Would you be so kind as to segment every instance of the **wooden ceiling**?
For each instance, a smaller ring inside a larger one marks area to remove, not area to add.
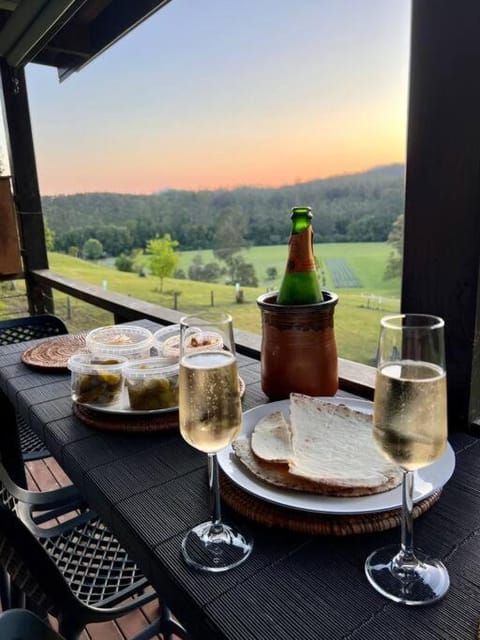
[[[171,0],[0,0],[0,57],[4,58],[11,67],[19,67],[31,62],[56,67],[61,81],[73,72],[77,71],[145,19],[167,4]]]

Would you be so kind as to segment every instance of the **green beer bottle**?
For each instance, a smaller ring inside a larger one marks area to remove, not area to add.
[[[277,299],[278,304],[292,305],[311,304],[323,301],[323,297],[317,277],[313,252],[313,229],[311,223],[312,215],[310,207],[294,207],[291,214],[292,226],[289,242],[289,253],[285,273],[279,291]]]

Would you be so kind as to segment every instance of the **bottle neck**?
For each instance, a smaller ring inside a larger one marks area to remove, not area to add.
[[[297,231],[292,230],[289,242],[289,252],[286,271],[289,273],[315,271],[315,264],[313,252],[313,230],[309,221],[307,227]]]
[[[311,223],[312,215],[309,209],[294,209],[291,217],[292,221],[292,225],[291,232],[293,234],[299,233],[310,227],[311,229]]]

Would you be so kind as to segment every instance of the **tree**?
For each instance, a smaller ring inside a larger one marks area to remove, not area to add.
[[[193,258],[191,263],[188,269],[188,279],[196,281],[201,281],[202,279],[203,271],[204,267],[202,255],[198,252]]]
[[[163,292],[163,280],[174,273],[178,265],[179,257],[175,253],[175,249],[179,244],[176,240],[172,240],[170,234],[167,233],[161,238],[150,239],[147,243],[147,253],[151,254],[150,261],[150,269],[151,273],[160,279],[160,291]]]
[[[218,280],[222,274],[222,270],[220,266],[217,262],[211,262],[204,265],[202,255],[199,253],[194,256],[188,270],[188,276],[190,280],[209,282],[214,282]]]
[[[100,241],[94,238],[89,238],[84,244],[82,250],[82,254],[85,259],[94,260],[100,259],[103,255],[103,247]]]
[[[49,227],[46,219],[44,219],[44,228],[45,242],[47,250],[48,251],[53,251],[55,248],[55,232],[52,231]]]
[[[133,264],[134,260],[131,256],[121,253],[115,260],[115,266],[119,271],[126,272],[133,272]]]
[[[223,213],[217,224],[217,231],[215,237],[215,243],[213,251],[215,257],[220,260],[227,262],[230,257],[248,245],[244,238],[245,220],[239,212],[232,208],[227,208]]]
[[[239,285],[257,287],[258,285],[258,280],[255,272],[254,265],[250,263],[246,263],[244,257],[240,254],[235,254],[226,259],[226,261],[230,275],[230,282],[233,284],[239,283]]]
[[[203,281],[208,282],[216,282],[220,277],[222,273],[222,269],[217,262],[210,262],[204,265],[203,274]]]
[[[278,276],[278,271],[276,267],[269,267],[266,269],[266,273],[267,279],[272,281],[276,279]]]
[[[404,224],[404,215],[400,214],[396,219],[392,226],[391,230],[388,236],[387,243],[393,248],[388,258],[384,274],[384,279],[386,280],[401,276],[403,260],[403,246]]]

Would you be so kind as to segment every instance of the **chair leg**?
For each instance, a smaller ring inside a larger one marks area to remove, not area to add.
[[[2,567],[0,570],[0,603],[2,611],[6,611],[11,608],[10,589],[10,582],[8,574]]]
[[[63,618],[58,618],[58,628],[59,634],[66,640],[80,640],[81,635],[84,629],[84,625],[79,625],[79,623],[75,621],[70,620]]]
[[[24,593],[10,580],[9,590],[10,592],[10,608],[26,608],[26,598]]]
[[[149,640],[159,634],[166,640],[173,640],[173,637],[183,640],[189,640],[188,634],[184,627],[174,619],[172,614],[168,607],[162,603],[159,603],[160,613],[158,618],[151,623],[140,632],[134,636],[133,640]]]

